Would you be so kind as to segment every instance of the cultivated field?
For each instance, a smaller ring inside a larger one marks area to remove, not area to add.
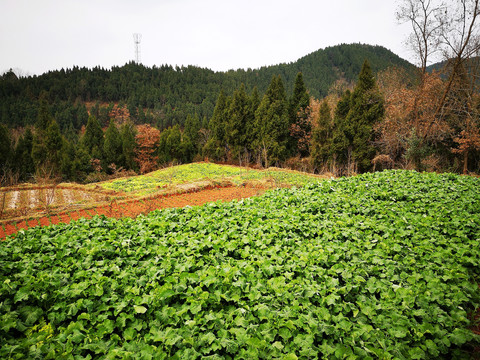
[[[32,183],[13,188],[0,188],[0,239],[24,229],[34,226],[56,224],[60,222],[67,222],[80,218],[90,218],[95,215],[104,215],[118,218],[127,216],[134,217],[140,214],[146,214],[155,209],[203,204],[210,201],[239,199],[263,193],[267,189],[289,186],[298,186],[318,181],[321,177],[308,174],[271,168],[267,170],[254,170],[246,168],[208,163],[195,163],[162,169],[145,175],[118,179],[84,186],[76,184],[62,184],[54,186],[39,186]]]
[[[474,320],[480,304],[478,281],[480,274],[480,179],[449,174],[423,174],[405,171],[388,171],[345,179],[317,181],[304,187],[272,190],[261,196],[232,202],[154,211],[144,216],[117,219],[98,216],[55,226],[32,228],[4,241],[0,249],[0,357],[4,358],[205,359],[431,359],[472,358],[479,341]]]
[[[315,175],[273,168],[265,170],[255,170],[243,167],[224,165],[220,165],[212,163],[196,163],[171,167],[140,176],[124,178],[97,184],[104,189],[118,191],[140,195],[145,195],[171,188],[182,188],[182,185],[189,184],[193,184],[206,182],[210,184],[228,184],[238,186],[248,183],[257,185],[261,184],[268,185],[268,187],[287,186],[295,185],[299,186],[315,182],[325,177],[315,176]]]

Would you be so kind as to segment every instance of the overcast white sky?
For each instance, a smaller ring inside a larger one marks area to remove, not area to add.
[[[398,25],[395,19],[396,0],[163,0],[0,0],[0,73],[16,67],[31,75],[77,65],[91,68],[98,65],[107,68],[116,65],[121,66],[135,58],[133,33],[141,33],[141,62],[147,66],[167,64],[174,65],[196,65],[218,71],[242,68],[258,68],[265,65],[292,62],[318,49],[343,43],[357,42],[384,46],[411,62],[416,61],[403,43],[410,30],[409,25]]]

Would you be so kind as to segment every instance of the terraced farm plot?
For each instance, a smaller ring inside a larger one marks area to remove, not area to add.
[[[65,188],[42,188],[44,189],[24,190],[15,190],[7,192],[5,199],[5,211],[20,209],[21,208],[28,208],[33,209],[42,206],[48,205],[55,207],[74,204],[77,203],[105,200],[106,196],[105,194],[100,194],[87,191],[82,191]]]
[[[194,163],[171,167],[140,176],[118,179],[112,181],[104,182],[99,184],[103,189],[119,191],[141,195],[146,195],[160,191],[166,188],[170,188],[180,184],[202,182],[202,181],[219,182],[229,181],[234,185],[238,185],[250,181],[262,182],[269,181],[272,183],[270,187],[300,185],[317,182],[323,178],[310,174],[272,168],[265,170],[255,170],[242,167],[224,165],[220,165],[212,163]]]
[[[213,358],[240,359],[470,359],[474,348],[480,344],[480,337],[472,331],[474,315],[480,306],[480,206],[479,179],[449,174],[422,174],[404,171],[389,171],[344,179],[320,182],[303,187],[269,191],[264,196],[233,202],[155,211],[135,219],[96,217],[61,225],[27,230],[3,242],[0,251],[0,358],[87,358],[190,359]]]
[[[0,204],[1,210],[0,215],[0,219],[14,218],[20,216],[31,216],[37,213],[46,211],[50,212],[69,208],[73,208],[87,204],[95,204],[108,201],[112,198],[118,198],[121,194],[115,194],[101,189],[98,191],[82,188],[81,186],[72,186],[64,185],[53,187],[39,186],[32,185],[19,188],[2,188],[0,192]]]
[[[247,197],[264,192],[266,189],[284,186],[301,185],[322,180],[318,176],[278,169],[270,169],[262,171],[233,166],[207,163],[195,163],[164,169],[145,175],[86,185],[70,184],[60,184],[55,189],[27,184],[17,188],[0,188],[0,239],[29,227],[69,221],[82,216],[90,217],[96,213],[114,217],[133,216],[160,208],[202,204],[209,201],[214,201],[224,197],[226,199]],[[202,194],[186,196],[187,200],[179,202],[175,195],[192,193],[193,192],[202,192]],[[142,202],[141,206],[134,205],[138,199]]]

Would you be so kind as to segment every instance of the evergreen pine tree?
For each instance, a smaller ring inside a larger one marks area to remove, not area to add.
[[[13,155],[11,139],[10,135],[9,130],[4,124],[0,124],[0,170],[2,173],[13,166],[12,161],[13,160],[12,155]]]
[[[228,121],[228,111],[230,100],[229,98],[225,96],[223,89],[222,89],[218,97],[212,118],[210,119],[209,128],[211,132],[211,136],[209,140],[205,145],[203,151],[204,155],[219,160],[224,160],[226,156],[228,148],[226,137],[225,126]]]
[[[127,122],[122,125],[121,129],[120,134],[122,141],[122,162],[119,164],[127,169],[136,170],[137,168],[137,164],[135,160],[135,145],[136,147],[135,136],[136,134],[134,124]]]
[[[75,128],[72,122],[70,122],[67,126],[65,130],[62,134],[63,134],[65,139],[73,144],[78,144],[79,138],[79,134],[77,130]]]
[[[351,160],[356,166],[358,172],[364,172],[372,169],[372,161],[376,153],[376,149],[374,143],[374,131],[373,126],[383,118],[384,112],[384,101],[378,89],[370,65],[366,59],[361,70],[357,84],[354,89],[351,99],[351,106],[346,118],[345,134],[349,140],[351,149]]]
[[[172,162],[181,162],[183,158],[182,139],[182,135],[178,125],[174,126],[164,130],[160,135],[160,138],[158,148],[159,160],[158,160],[160,164],[166,164]]]
[[[99,122],[95,116],[90,116],[87,123],[83,137],[81,139],[81,144],[90,156],[91,159],[97,159],[101,160],[103,158],[103,154],[104,134]]]
[[[76,153],[74,145],[69,141],[65,140],[63,144],[61,155],[60,166],[61,174],[64,179],[72,181],[76,181],[76,175],[74,169],[74,162],[76,157]]]
[[[47,158],[47,162],[56,173],[60,170],[61,155],[61,151],[63,146],[63,138],[60,132],[59,126],[55,119],[52,119],[47,129],[46,134],[45,143]]]
[[[257,137],[256,131],[255,114],[261,102],[260,96],[257,87],[255,86],[252,91],[250,98],[250,116],[251,116],[248,120],[246,124],[245,133],[246,131],[246,137],[245,141],[246,145],[248,151],[253,155],[255,148],[254,144]]]
[[[180,158],[177,160],[181,163],[190,163],[194,157],[196,153],[196,148],[194,144],[188,135],[187,136],[184,131],[181,135],[180,154]]]
[[[35,127],[37,131],[46,131],[52,119],[53,119],[51,114],[50,111],[47,100],[45,99],[45,95],[42,95],[39,101],[39,107],[38,109],[37,120],[35,124]]]
[[[311,150],[311,155],[314,166],[319,170],[324,170],[328,165],[331,156],[332,146],[332,129],[333,131],[332,122],[331,111],[327,101],[325,99],[320,106],[317,124],[312,133]]]
[[[280,76],[276,77],[274,76],[255,114],[255,126],[256,138],[254,142],[257,153],[261,159],[262,163],[267,167],[276,162],[284,160],[286,156],[286,148],[288,136],[288,115],[286,94],[283,82]]]
[[[245,90],[243,82],[238,90],[235,91],[228,111],[228,121],[226,124],[226,139],[232,154],[234,160],[241,160],[246,150],[247,144],[247,128],[254,118],[254,113],[252,113],[252,107],[248,96]]]
[[[304,149],[299,149],[299,139],[292,135],[292,133],[299,134],[310,134],[312,130],[310,122],[307,121],[308,114],[306,112],[310,102],[310,97],[305,86],[302,73],[300,71],[296,77],[292,96],[289,101],[289,125],[290,135],[288,144],[289,148],[288,150],[291,155],[294,155],[299,152],[303,157],[307,155],[308,150]]]
[[[34,174],[35,170],[35,166],[34,162],[32,158],[33,134],[30,127],[27,127],[24,134],[20,137],[15,150],[15,168],[18,172],[21,180],[25,181],[30,178]]]
[[[111,119],[108,127],[105,133],[105,137],[103,146],[104,162],[104,168],[106,169],[113,164],[118,167],[121,165],[122,159],[122,139],[113,119]]]
[[[342,97],[340,99],[335,110],[333,124],[331,147],[331,154],[330,161],[333,173],[337,175],[342,175],[336,171],[347,164],[351,150],[351,140],[349,137],[348,124],[346,122],[346,118],[350,110],[351,104],[351,94],[350,90],[346,90]]]
[[[53,119],[51,115],[49,107],[44,95],[41,96],[39,107],[33,140],[32,149],[32,156],[35,166],[37,169],[45,164],[49,161],[48,156],[48,151],[46,142],[47,136],[47,131]]]
[[[87,124],[89,115],[86,106],[83,104],[76,106],[76,121],[74,125],[75,129],[79,130],[82,126]]]
[[[187,116],[185,123],[184,131],[184,135],[188,136],[189,140],[195,151],[196,152],[198,148],[199,138],[199,132],[201,128],[201,122],[197,114],[196,112],[194,116],[188,115]]]
[[[91,162],[92,157],[81,142],[75,150],[75,155],[72,166],[72,176],[75,181],[83,181],[87,176],[93,170]]]
[[[252,112],[255,113],[259,106],[261,101],[258,89],[256,86],[253,89],[250,97],[251,109]]]
[[[336,165],[344,165],[346,175],[353,172],[364,172],[370,170],[372,166],[372,161],[376,153],[376,149],[373,143],[374,139],[374,125],[382,119],[384,112],[384,104],[383,99],[377,88],[375,79],[372,72],[368,61],[365,61],[360,72],[357,83],[352,94],[348,89],[338,103],[335,113],[332,146],[332,157]]]

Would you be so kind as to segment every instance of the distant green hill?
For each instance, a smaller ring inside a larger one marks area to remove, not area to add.
[[[374,73],[392,66],[404,67],[411,72],[415,67],[407,61],[403,59],[384,47],[359,44],[343,44],[318,50],[301,58],[295,62],[290,64],[283,64],[270,67],[265,71],[272,72],[278,71],[287,81],[287,88],[292,88],[296,73],[300,71],[303,73],[304,81],[312,96],[319,98],[326,96],[331,85],[337,80],[342,78],[349,82],[356,81],[365,58],[369,61]]]
[[[30,125],[35,123],[39,98],[42,94],[48,99],[52,112],[63,131],[69,128],[79,129],[86,121],[84,103],[89,102],[117,103],[124,102],[137,122],[142,123],[152,123],[161,128],[177,124],[183,125],[187,116],[196,114],[201,118],[211,118],[218,94],[222,88],[229,95],[243,82],[249,92],[256,86],[261,94],[266,90],[273,75],[281,75],[285,83],[287,92],[291,93],[296,74],[301,71],[306,85],[311,95],[317,98],[324,97],[333,83],[342,78],[348,81],[355,81],[364,60],[368,59],[374,72],[393,66],[403,67],[412,70],[414,66],[383,47],[359,44],[342,44],[313,52],[292,63],[267,66],[257,69],[242,69],[219,72],[193,66],[177,67],[166,65],[150,68],[133,62],[107,69],[97,67],[90,69],[77,67],[52,71],[38,76],[32,76],[18,79],[12,72],[0,76],[0,122],[12,127]],[[109,119],[101,119],[105,122]]]
[[[465,66],[467,70],[467,71],[475,73],[479,73],[478,72],[480,68],[480,57],[472,57],[467,61],[465,62]],[[427,72],[439,71],[440,72],[444,71],[446,69],[447,61],[445,60],[433,64],[429,66],[426,68]]]

